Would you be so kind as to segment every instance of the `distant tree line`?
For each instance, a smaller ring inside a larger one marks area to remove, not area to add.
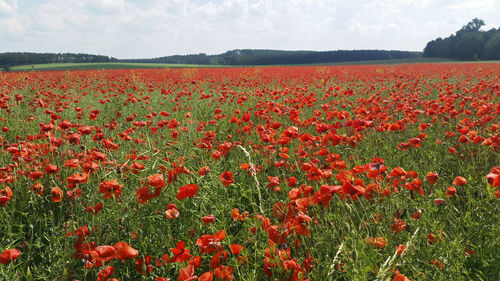
[[[425,57],[435,57],[450,58],[464,60],[500,60],[500,27],[497,29],[493,28],[487,31],[480,30],[485,24],[483,20],[475,18],[455,33],[444,39],[438,38],[427,43],[423,53]]]
[[[7,52],[5,53],[0,53],[0,66],[7,70],[9,67],[19,65],[39,64],[56,63],[80,63],[103,62],[111,62],[118,61],[118,59],[111,57],[101,55],[97,55],[78,53],[42,53],[20,52]]]
[[[402,51],[390,50],[347,50],[325,51],[295,51],[242,49],[228,51],[224,53],[215,55],[207,55],[203,53],[197,54],[168,56],[148,59],[125,59],[119,60],[115,58],[106,56],[85,54],[61,53],[26,53],[20,52],[0,53],[0,66],[7,70],[10,66],[53,63],[77,63],[100,62],[155,63],[188,64],[211,65],[279,65],[302,64],[335,63],[353,61],[399,59],[418,58],[422,56],[421,52]]]
[[[266,50],[243,49],[241,50],[233,50],[217,55],[207,55],[203,53],[197,54],[168,56],[149,59],[134,59],[120,60],[124,62],[151,63],[199,64],[204,65],[273,65],[304,64],[331,63],[352,61],[371,60],[381,60],[398,59],[417,58],[422,56],[421,52],[400,51],[390,50],[348,50],[326,51],[296,51]]]

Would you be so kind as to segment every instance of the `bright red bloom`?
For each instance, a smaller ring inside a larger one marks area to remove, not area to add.
[[[190,250],[185,248],[185,244],[184,241],[179,241],[176,246],[176,248],[171,248],[170,250],[173,254],[174,256],[168,261],[171,263],[179,262],[183,262],[190,259],[192,257],[190,253]]]
[[[395,250],[397,254],[397,255],[401,256],[404,252],[406,247],[404,244],[399,244],[398,247],[397,245]]]
[[[143,258],[143,257],[138,258],[135,262],[136,266],[136,271],[141,274],[146,275],[152,272],[154,268],[152,268],[154,267],[150,264],[153,256],[147,255]]]
[[[197,279],[199,277],[193,274],[195,269],[193,265],[188,264],[185,268],[181,268],[179,271],[180,275],[179,276],[178,281],[193,281]]]
[[[74,174],[67,178],[66,180],[68,184],[67,185],[68,188],[72,188],[79,184],[82,184],[87,182],[88,180],[88,173],[83,172],[83,173],[78,174]]]
[[[172,203],[166,207],[166,209],[165,214],[168,219],[176,219],[179,215],[178,209],[176,205]]]
[[[371,245],[376,248],[385,248],[387,245],[387,239],[386,239],[383,237],[368,237],[363,240],[363,241],[368,244]]]
[[[120,241],[113,245],[115,249],[115,258],[119,259],[122,261],[129,259],[135,258],[138,254],[138,251],[126,243],[122,241]]]
[[[441,205],[445,203],[445,200],[440,198],[436,198],[438,199],[434,199],[433,201],[436,205],[440,206],[438,205]]]
[[[101,270],[98,275],[97,280],[100,281],[108,280],[109,277],[113,275],[114,271],[114,267],[112,266],[107,266]]]
[[[228,186],[235,182],[233,178],[233,173],[230,171],[224,171],[220,176],[220,178],[224,186]]]
[[[217,279],[224,280],[234,280],[234,275],[233,277],[232,273],[234,269],[233,267],[225,265],[221,265],[215,269],[215,276]]]
[[[453,186],[449,186],[446,192],[446,197],[448,198],[453,196],[456,195],[457,191],[455,187]]]
[[[391,230],[394,232],[400,232],[404,230],[406,226],[406,224],[403,220],[395,218],[393,218],[393,224],[391,226]]]
[[[47,164],[44,169],[45,173],[50,174],[56,174],[59,170],[58,166],[50,164]]]
[[[399,273],[400,272],[396,270],[396,275],[394,277],[393,281],[410,281],[412,280],[403,275]]]
[[[99,246],[94,249],[95,252],[99,258],[106,258],[113,257],[115,254],[116,250],[114,246],[106,245],[102,246]]]
[[[202,217],[202,220],[204,224],[205,225],[209,223],[211,223],[215,222],[215,218],[214,215],[210,215]]]
[[[222,246],[220,242],[221,241],[226,237],[226,233],[224,229],[212,235],[209,234],[203,235],[198,239],[196,240],[196,244],[201,248],[200,252],[203,253],[213,253],[214,251],[218,251],[222,249]]]
[[[200,276],[198,280],[201,281],[212,281],[213,279],[213,271],[211,270],[209,271],[204,273]]]
[[[219,266],[221,262],[225,262],[227,258],[227,251],[223,250],[215,254],[212,258],[210,264],[211,269],[213,269]]]
[[[154,194],[150,192],[147,186],[143,187],[142,187],[136,190],[137,200],[138,200],[140,204],[146,203],[147,202],[155,196]]]
[[[118,183],[116,179],[105,181],[104,181],[100,183],[99,188],[99,193],[105,194],[104,195],[103,199],[110,199],[113,193],[115,197],[117,197],[121,194],[122,190],[120,189],[124,186]]]
[[[58,202],[62,201],[64,194],[62,190],[58,187],[53,187],[51,191],[51,197],[52,201],[57,203]]]
[[[111,140],[109,139],[103,139],[102,142],[105,148],[111,150],[118,150],[118,145]]]
[[[189,185],[180,186],[177,195],[177,199],[180,200],[181,200],[187,197],[193,197],[197,192],[199,188],[196,184],[187,184]]]
[[[463,185],[467,184],[467,180],[463,177],[461,176],[457,176],[454,180],[452,184],[455,185],[459,186],[463,186]]]
[[[232,244],[229,246],[230,248],[231,253],[235,255],[239,255],[244,248],[244,247],[238,244]]]
[[[12,198],[5,196],[0,196],[0,207],[2,206],[6,206],[7,202]]]
[[[164,180],[163,174],[154,174],[156,175],[151,175],[147,177],[147,184],[154,187],[159,188],[164,188],[162,187],[166,186],[166,182]]]
[[[21,253],[19,250],[15,249],[9,249],[7,250],[6,250],[0,254],[0,263],[4,264],[5,265],[14,261],[18,258]]]
[[[426,180],[429,184],[433,184],[432,185],[436,183],[438,179],[438,174],[435,172],[428,172],[426,175]]]
[[[210,168],[207,166],[203,166],[205,167],[201,167],[198,171],[198,175],[201,176],[203,176],[207,174],[208,172],[209,174]]]

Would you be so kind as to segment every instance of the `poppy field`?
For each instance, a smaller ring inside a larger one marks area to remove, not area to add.
[[[2,280],[393,280],[500,280],[500,64],[437,64],[186,69],[98,70],[0,73],[0,276]]]

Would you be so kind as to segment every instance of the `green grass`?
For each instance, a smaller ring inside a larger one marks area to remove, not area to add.
[[[246,67],[244,66],[218,65],[204,65],[182,64],[147,63],[114,63],[65,63],[43,64],[28,65],[14,66],[9,69],[13,71],[50,70],[75,70],[98,69],[143,69],[166,68],[210,68],[233,67]],[[303,66],[330,65],[384,65],[403,64],[426,63],[500,63],[500,61],[460,61],[441,58],[412,58],[408,59],[371,60],[331,63],[303,64]],[[283,66],[301,66],[299,65],[266,65],[263,67]],[[249,67],[262,67],[264,66],[246,66]]]

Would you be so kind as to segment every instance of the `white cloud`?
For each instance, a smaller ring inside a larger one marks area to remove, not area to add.
[[[0,35],[7,37],[7,35],[14,35],[17,33],[22,32],[24,28],[22,24],[21,18],[19,14],[18,8],[18,4],[17,0],[8,2],[4,0],[0,0],[0,26],[2,27],[0,30]]]
[[[426,42],[437,37],[446,37],[475,17],[483,18],[489,26],[500,26],[500,20],[497,15],[500,10],[500,0],[353,0],[349,1],[331,0],[118,0],[30,0],[16,1],[0,0],[0,25],[5,28],[0,29],[0,36],[8,42],[0,46],[0,51],[81,52],[97,53],[121,58],[154,57],[167,55],[205,52],[211,54],[237,48],[255,48],[305,50],[360,49],[389,49],[422,50]]]

